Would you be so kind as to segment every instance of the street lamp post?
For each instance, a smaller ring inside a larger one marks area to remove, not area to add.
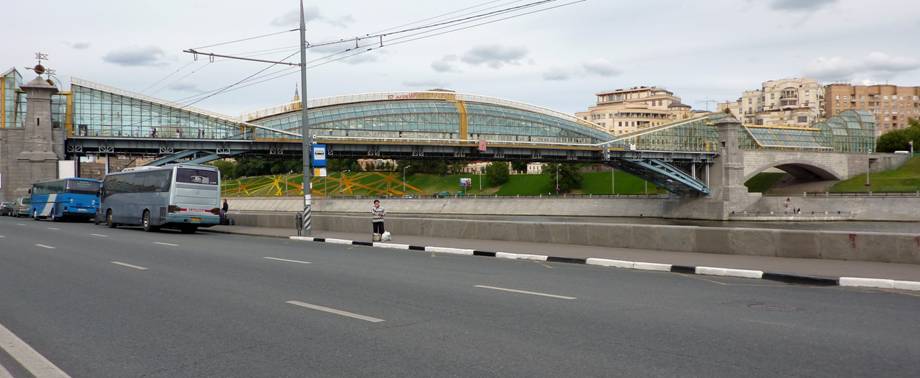
[[[868,193],[871,193],[871,184],[870,180],[871,164],[871,159],[870,152],[871,154],[871,149],[867,149],[867,164],[866,179],[865,186]]]
[[[305,236],[311,236],[312,185],[312,182],[310,140],[310,130],[308,112],[307,62],[306,55],[306,30],[303,1],[300,1],[300,36],[299,40],[300,54],[301,82],[302,93],[301,102],[302,138],[303,172],[303,187],[304,196],[302,222],[300,235]]]
[[[612,167],[611,176],[611,195],[615,195],[616,194],[615,191],[615,167]]]

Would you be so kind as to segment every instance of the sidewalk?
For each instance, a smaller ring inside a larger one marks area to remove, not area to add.
[[[724,268],[756,270],[814,276],[879,278],[912,281],[920,281],[920,265],[853,261],[785,258],[773,257],[674,252],[561,244],[509,242],[503,241],[421,237],[396,235],[392,242],[413,245],[471,249],[487,251],[529,254],[541,254],[562,257],[585,258],[597,258],[692,266],[707,266]],[[296,235],[296,230],[239,226],[216,226],[202,231],[285,238]],[[320,237],[370,242],[371,234],[363,234],[319,231],[312,236]]]

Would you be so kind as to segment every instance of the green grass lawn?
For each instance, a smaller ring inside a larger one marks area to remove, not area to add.
[[[871,190],[879,193],[892,192],[915,192],[920,190],[920,157],[915,157],[899,169],[883,172],[870,174]],[[839,193],[856,192],[866,192],[865,175],[858,176],[838,183],[831,188],[831,192]]]
[[[617,170],[615,176],[612,181],[610,172],[593,172],[583,174],[583,179],[581,193],[585,194],[602,195],[608,195],[613,194],[612,187],[615,189],[616,194],[633,195],[642,194],[646,194],[645,181],[637,177],[622,171]],[[647,194],[656,194],[660,190],[654,185],[649,182]]]
[[[756,175],[744,184],[748,188],[749,192],[756,193],[765,193],[777,183],[781,179],[787,174],[783,172],[764,172]]]

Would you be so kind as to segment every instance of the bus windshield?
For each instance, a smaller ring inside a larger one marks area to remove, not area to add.
[[[176,182],[181,183],[199,184],[208,185],[218,185],[218,172],[211,170],[187,168],[178,168],[177,171]]]
[[[100,187],[100,183],[96,182],[86,181],[69,180],[67,183],[67,193],[88,194],[96,194]]]

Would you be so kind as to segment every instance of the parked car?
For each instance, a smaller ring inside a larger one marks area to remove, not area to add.
[[[17,210],[15,217],[27,217],[31,215],[31,196],[26,196],[24,197],[19,197],[16,202]]]
[[[0,203],[0,216],[14,216],[17,210],[17,208],[15,202],[7,201]]]

